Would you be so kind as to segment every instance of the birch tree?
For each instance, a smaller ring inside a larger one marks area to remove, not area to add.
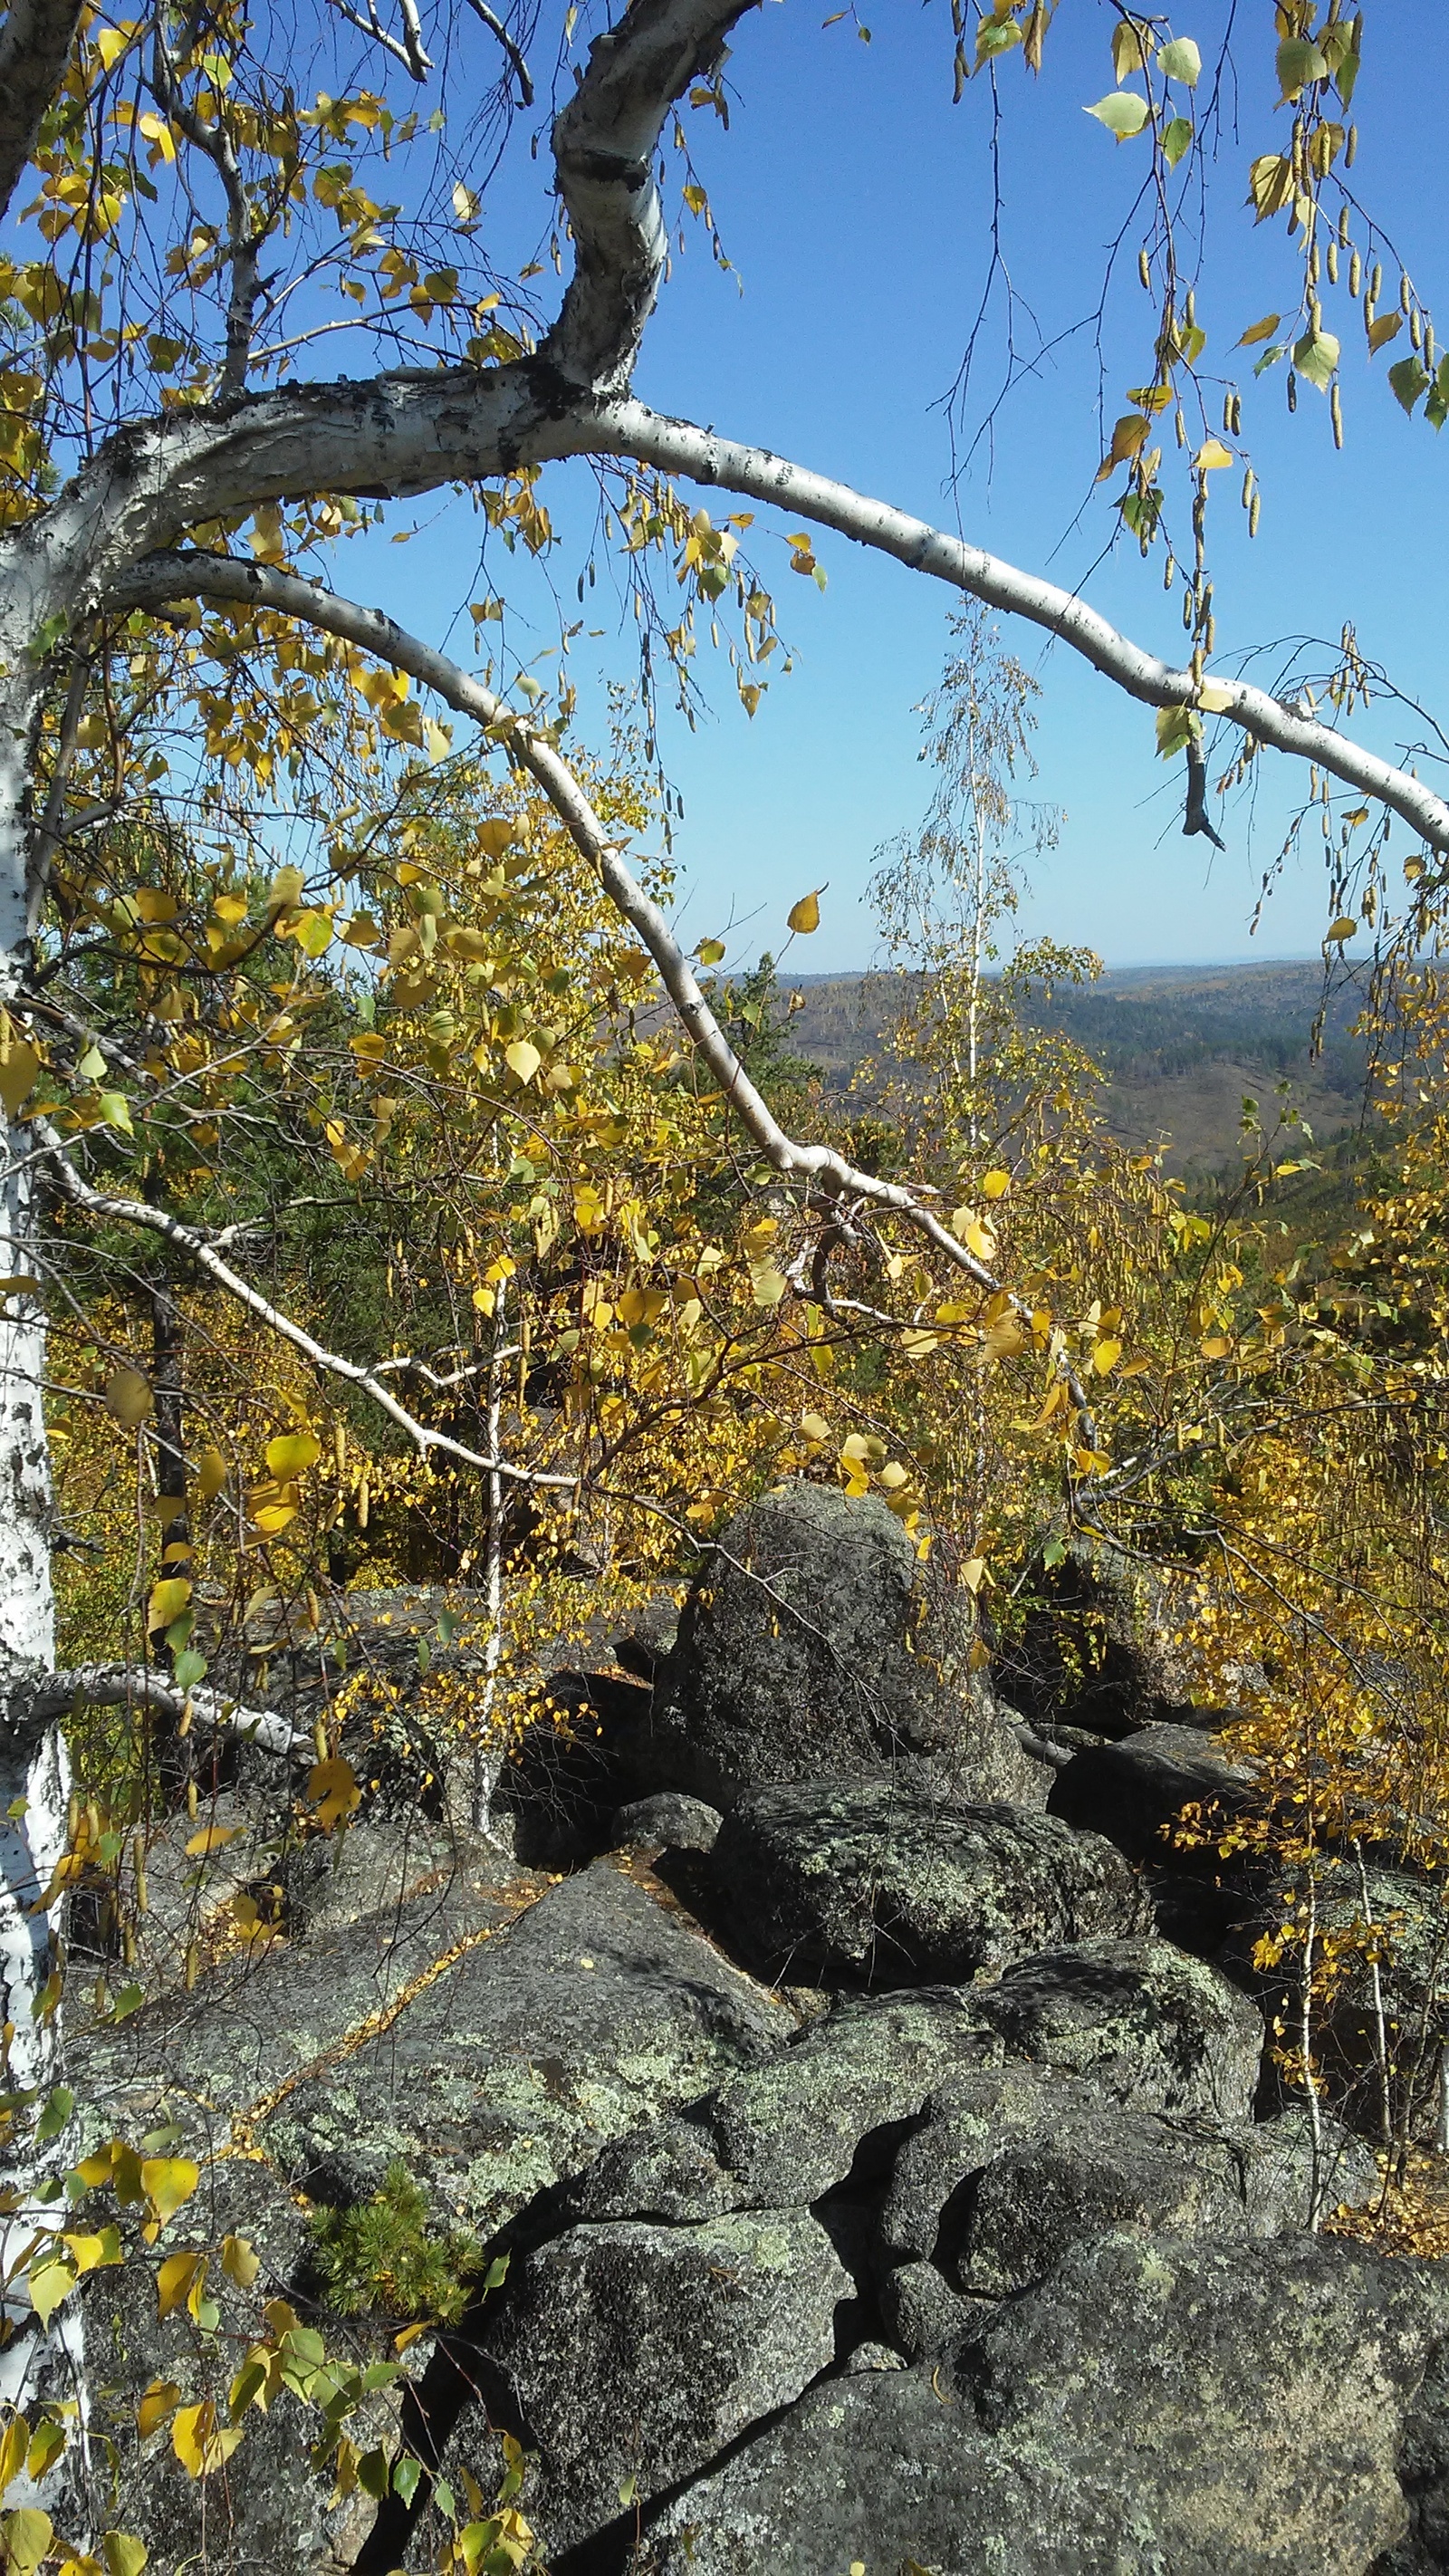
[[[0,465],[0,1090],[8,1117],[0,1418],[0,1679],[5,1705],[3,1961],[15,2135],[6,2396],[24,2398],[75,2368],[60,2327],[47,2331],[20,2278],[38,2163],[28,2112],[53,2086],[58,2038],[52,1889],[65,1845],[66,1769],[58,1722],[78,1695],[125,1700],[175,1688],[153,1672],[53,1670],[52,1504],[44,1415],[48,1203],[186,1259],[220,1293],[425,1446],[437,1441],[388,1379],[321,1341],[249,1276],[245,1247],[94,1173],[86,1121],[31,1114],[44,1067],[89,1098],[89,1033],[46,1020],[40,975],[47,924],[85,838],[164,802],[148,717],[162,699],[195,725],[198,760],[284,782],[312,721],[296,658],[358,684],[380,730],[424,742],[443,708],[536,786],[655,966],[685,1035],[731,1102],[759,1167],[793,1189],[824,1241],[853,1208],[905,1228],[935,1263],[1010,1305],[1014,1294],[919,1188],[858,1171],[828,1143],[789,1137],[736,1061],[665,910],[639,882],[566,751],[568,705],[519,707],[501,684],[344,594],[331,575],[346,533],[390,502],[463,485],[514,547],[548,546],[544,469],[588,459],[645,624],[685,677],[699,628],[724,625],[747,708],[774,640],[773,604],[743,550],[753,509],[784,513],[797,570],[815,570],[810,530],[830,530],[1055,639],[1156,716],[1158,750],[1186,760],[1186,829],[1205,826],[1205,727],[1229,737],[1241,764],[1274,750],[1408,827],[1426,854],[1416,899],[1425,922],[1449,853],[1449,808],[1426,781],[1357,740],[1349,723],[1369,678],[1346,652],[1326,713],[1216,673],[1208,501],[1213,476],[1241,460],[1236,393],[1199,437],[1202,342],[1172,214],[1182,182],[1206,165],[1196,100],[1209,48],[1129,10],[1100,7],[1107,91],[1090,115],[1152,164],[1139,261],[1155,315],[1138,389],[1109,439],[1120,524],[1148,552],[1167,528],[1161,421],[1182,421],[1185,660],[1120,633],[1087,599],[767,447],[647,407],[631,390],[637,354],[664,284],[672,218],[713,220],[689,161],[684,116],[727,108],[724,75],[749,83],[754,0],[631,0],[574,61],[574,13],[311,0],[282,32],[230,5],[106,18],[66,0],[13,0],[0,32],[0,207],[8,208]],[[1247,335],[1337,413],[1334,297],[1357,297],[1372,350],[1405,331],[1393,392],[1436,425],[1449,409],[1449,381],[1414,283],[1386,276],[1382,246],[1343,190],[1363,21],[1289,0],[1243,67],[1264,112],[1287,109],[1288,146],[1250,160],[1254,212],[1287,222],[1295,318],[1267,317]],[[551,309],[528,280],[496,276],[484,248],[488,166],[528,146],[528,120],[555,54],[563,103],[550,126],[561,294]],[[953,15],[957,87],[1037,72],[1053,11],[1046,0],[997,0]],[[187,642],[189,602],[270,661],[271,705],[248,715],[206,642]],[[119,1128],[170,1078],[141,1052],[116,1086]],[[517,1463],[467,1443],[459,1463],[506,1483]],[[684,593],[673,629],[649,590],[651,570]],[[268,1714],[215,1708],[216,1720],[266,1734]],[[719,521],[679,485],[744,504]],[[367,373],[329,375],[334,347],[354,362],[360,333]],[[146,924],[97,926],[133,954]],[[1060,1361],[1092,1452],[1088,1397]],[[321,790],[304,820],[324,832]]]

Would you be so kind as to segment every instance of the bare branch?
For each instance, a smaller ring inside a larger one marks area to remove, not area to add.
[[[13,1719],[22,1724],[37,1724],[63,1718],[78,1704],[93,1707],[142,1705],[181,1720],[189,1709],[193,1718],[220,1735],[232,1735],[281,1758],[313,1755],[313,1738],[275,1711],[251,1709],[215,1691],[194,1687],[184,1690],[167,1675],[147,1666],[89,1665],[51,1673],[13,1687],[11,1710]]]
[[[0,36],[0,216],[5,210],[34,149],[45,112],[53,100],[67,65],[83,13],[82,0],[11,0]]]
[[[381,23],[374,0],[369,0],[366,18],[342,0],[332,0],[333,7],[346,22],[377,43],[406,69],[415,81],[422,83],[433,66],[423,47],[420,26],[413,0],[400,0],[405,37],[401,42],[386,31]]]
[[[518,82],[521,101],[524,107],[532,106],[534,98],[534,87],[525,58],[504,24],[484,0],[469,0],[469,4],[478,18],[494,35],[508,57]]]
[[[227,309],[225,354],[217,392],[225,400],[245,391],[251,348],[254,312],[259,288],[258,255],[266,231],[252,222],[240,170],[223,116],[210,125],[183,101],[177,82],[174,63],[167,47],[162,16],[158,13],[153,35],[152,88],[159,108],[216,168],[227,202],[227,238],[231,280]]]
[[[570,1491],[578,1481],[573,1474],[528,1470],[475,1450],[421,1422],[401,1404],[373,1371],[326,1348],[224,1261],[207,1234],[144,1202],[98,1191],[79,1174],[67,1156],[78,1139],[64,1139],[45,1119],[34,1119],[30,1128],[62,1194],[93,1217],[151,1231],[191,1258],[206,1275],[326,1374],[337,1376],[367,1394],[409,1438],[421,1456],[436,1452],[518,1484]]]
[[[1135,644],[1079,596],[1002,561],[883,503],[762,449],[732,443],[689,423],[659,416],[633,400],[601,404],[592,432],[596,446],[768,504],[835,530],[1059,637],[1130,696],[1158,709],[1202,707],[1237,725],[1255,741],[1320,766],[1347,785],[1396,811],[1440,854],[1449,858],[1449,806],[1418,778],[1369,752],[1330,727],[1246,682],[1211,680],[1206,701],[1192,671],[1174,667]]]

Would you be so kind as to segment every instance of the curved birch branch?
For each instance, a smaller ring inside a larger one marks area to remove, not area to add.
[[[77,1703],[92,1707],[144,1705],[180,1720],[189,1708],[193,1718],[220,1735],[234,1736],[280,1758],[314,1756],[313,1737],[275,1711],[252,1709],[218,1692],[195,1686],[183,1690],[167,1675],[149,1667],[117,1664],[83,1666],[45,1674],[32,1682],[15,1685],[12,1695],[12,1716],[21,1723],[38,1724],[64,1718]]]
[[[682,1026],[766,1160],[783,1177],[800,1177],[832,1202],[845,1195],[891,1211],[916,1229],[988,1296],[1008,1293],[1014,1313],[1029,1320],[1033,1308],[1011,1293],[924,1202],[927,1195],[858,1170],[828,1145],[800,1143],[785,1133],[733,1050],[662,910],[638,883],[573,773],[550,740],[447,656],[409,634],[387,615],[338,597],[300,576],[230,558],[182,553],[148,559],[115,587],[113,605],[154,608],[181,598],[205,596],[276,613],[320,628],[409,673],[457,712],[475,721],[539,785],[621,915],[634,928],[652,958]],[[1087,1446],[1096,1448],[1095,1424],[1086,1390],[1072,1371],[1062,1366]]]
[[[30,1124],[61,1194],[93,1217],[153,1232],[189,1257],[219,1287],[310,1360],[319,1371],[340,1378],[366,1394],[405,1434],[421,1456],[435,1452],[517,1484],[568,1491],[576,1487],[577,1475],[526,1469],[483,1453],[419,1421],[365,1365],[350,1360],[324,1346],[222,1259],[210,1235],[147,1203],[94,1189],[68,1160],[69,1147],[80,1140],[63,1138],[47,1120],[37,1118]]]
[[[1007,613],[1024,618],[1059,638],[1128,695],[1156,709],[1203,707],[1203,689],[1191,670],[1172,666],[1127,638],[1079,595],[1015,567],[898,509],[765,450],[729,441],[683,420],[667,418],[630,398],[599,405],[594,424],[595,447],[770,505],[833,530]],[[1419,779],[1258,687],[1213,677],[1207,711],[1224,717],[1257,742],[1316,765],[1401,815],[1434,851],[1449,858],[1449,805]]]

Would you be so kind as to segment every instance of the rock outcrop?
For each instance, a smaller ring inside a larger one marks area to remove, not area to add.
[[[149,2131],[183,2150],[241,2149],[208,2166],[205,2230],[246,2236],[260,2259],[204,2333],[136,2268],[96,2270],[84,2289],[124,2520],[168,2576],[207,2556],[258,2576],[420,2576],[520,2456],[521,2506],[557,2576],[901,2576],[1099,2576],[1426,2576],[1449,2563],[1449,2296],[1434,2266],[1384,2260],[1308,2222],[1374,2192],[1378,2166],[1362,2138],[1279,2091],[1264,2027],[1284,2001],[1251,1957],[1271,1889],[1184,1852],[1171,1833],[1185,1801],[1250,1799],[1252,1781],[1171,1703],[1165,1644],[1089,1555],[1071,1576],[1101,1651],[1063,1716],[1076,1645],[1037,1637],[1032,1720],[1057,1735],[1056,1761],[1037,1761],[964,1657],[965,1626],[921,1594],[913,1547],[885,1508],[808,1485],[763,1498],[711,1552],[672,1642],[644,1640],[618,1670],[559,1681],[574,1722],[512,1784],[521,1844],[569,1862],[558,1879],[387,1798],[345,1834],[283,1855],[277,1932],[241,1948],[217,1932],[196,1985],[78,2040],[77,2089],[97,2134]],[[316,2424],[289,2398],[258,2419],[226,2482],[185,2479],[161,2430],[137,2434],[137,2397],[154,2381],[199,2398],[279,2297],[358,2369],[391,2358],[402,2317],[364,2283],[344,2316],[319,2262],[316,2210],[361,2211],[401,2171],[437,2243],[469,2246],[471,2286],[408,2352],[409,2384],[370,2386],[354,2428],[383,2467],[340,2497],[309,2455]],[[1409,1921],[1404,1995],[1429,1992],[1434,1894],[1380,1869],[1370,1895]],[[1350,1986],[1334,2025],[1346,2066],[1360,2042],[1363,1997]],[[235,1866],[208,1899],[222,1925]]]

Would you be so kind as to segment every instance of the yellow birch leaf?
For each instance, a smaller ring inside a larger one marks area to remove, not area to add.
[[[1230,467],[1235,461],[1232,451],[1219,438],[1211,437],[1200,448],[1193,460],[1195,471],[1204,472]]]
[[[806,935],[813,933],[819,926],[820,916],[819,893],[822,889],[811,892],[798,900],[787,915],[787,926],[791,932]]]
[[[40,1069],[41,1060],[37,1049],[27,1042],[12,1040],[8,1048],[0,1047],[0,1101],[11,1118],[15,1116],[33,1088]]]
[[[1011,1173],[1004,1169],[999,1168],[988,1171],[981,1179],[981,1193],[987,1200],[996,1200],[1005,1196],[1011,1188]]]
[[[109,2227],[91,2234],[67,2233],[63,2240],[79,2275],[83,2277],[92,2270],[119,2264],[123,2259],[118,2229]]]
[[[312,1433],[297,1433],[277,1437],[268,1442],[265,1453],[267,1466],[274,1477],[284,1482],[314,1465],[321,1454],[321,1444]]]
[[[54,2538],[54,2527],[49,2515],[36,2507],[21,2507],[0,2517],[0,2545],[3,2549],[5,2565],[11,2576],[32,2576],[50,2553]]]
[[[152,1589],[147,1612],[148,1631],[153,1632],[167,1628],[182,1614],[191,1600],[192,1584],[186,1577],[171,1577],[157,1583]]]
[[[528,1039],[522,1038],[514,1041],[505,1049],[505,1061],[522,1084],[526,1085],[534,1079],[542,1060],[540,1050]]]
[[[1094,1372],[1101,1377],[1109,1375],[1121,1356],[1123,1346],[1121,1340],[1114,1337],[1105,1337],[1097,1341],[1092,1352],[1092,1364]]]
[[[12,2417],[0,2439],[0,2497],[4,2494],[24,2467],[29,2443],[29,2429],[25,2417],[19,2415]]]
[[[203,1452],[198,1465],[197,1482],[202,1501],[210,1501],[225,1488],[228,1478],[227,1463],[221,1452],[213,1446]]]
[[[240,1826],[226,1827],[211,1824],[200,1829],[189,1838],[185,1845],[185,1854],[190,1857],[208,1857],[214,1852],[221,1849],[246,1829]]]
[[[260,2259],[249,2240],[229,2233],[223,2239],[221,2250],[222,2269],[239,2288],[248,2289],[254,2284],[260,2269]]]
[[[978,1592],[987,1572],[987,1561],[984,1557],[976,1556],[965,1561],[961,1568],[962,1581],[974,1595]]]
[[[310,1772],[307,1784],[307,1795],[317,1809],[316,1820],[324,1830],[330,1831],[360,1804],[361,1791],[350,1764],[340,1756],[318,1763]]]
[[[200,2168],[190,2158],[154,2158],[143,2160],[140,2166],[141,2185],[158,2225],[164,2226],[195,2192],[200,2180]]]
[[[197,2481],[222,2466],[243,2439],[243,2428],[239,2426],[222,2426],[212,2400],[204,2400],[199,2404],[180,2410],[173,2421],[171,2439],[176,2457],[189,2476]]]
[[[147,1419],[152,1410],[152,1391],[148,1382],[138,1371],[126,1366],[116,1368],[105,1386],[104,1399],[107,1409],[122,1427],[135,1428]]]
[[[204,2252],[193,2249],[176,2253],[161,2264],[157,2279],[157,2320],[162,2319],[189,2302],[199,2283],[204,2281],[208,2260]]]
[[[102,2541],[102,2550],[107,2576],[141,2576],[149,2558],[149,2551],[145,2542],[136,2536],[113,2531],[105,2534]]]
[[[168,2380],[153,2380],[146,2389],[137,2407],[137,2423],[140,2436],[144,2440],[169,2418],[180,2401],[182,2391],[177,2384]]]
[[[1217,1360],[1227,1355],[1231,1346],[1229,1340],[1221,1335],[1213,1335],[1203,1340],[1200,1346],[1203,1356],[1211,1360]]]
[[[1197,703],[1200,710],[1212,713],[1225,711],[1233,702],[1233,691],[1222,683],[1205,680],[1199,684]]]
[[[51,2317],[77,2283],[77,2274],[64,2254],[52,2251],[42,2255],[28,2273],[28,2285],[31,2303],[43,2326],[48,2327]]]

